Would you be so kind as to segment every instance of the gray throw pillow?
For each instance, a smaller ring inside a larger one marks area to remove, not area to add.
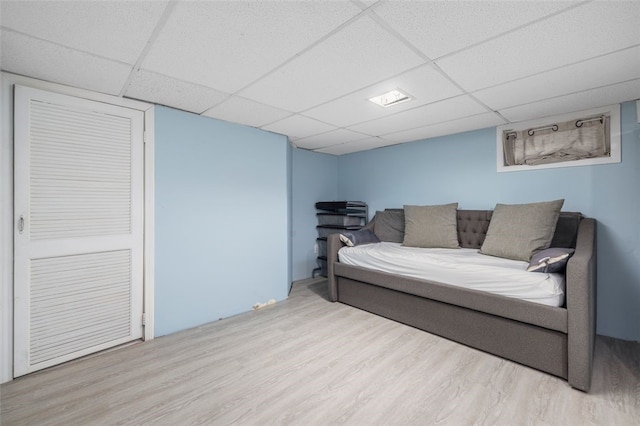
[[[561,208],[564,201],[564,199],[547,202],[513,205],[497,204],[492,215],[486,237],[479,253],[500,257],[529,262],[534,253],[548,248],[553,238]]]
[[[374,233],[381,241],[388,242],[402,243],[404,238],[405,221],[404,216],[404,212],[399,210],[391,210],[387,211],[377,211],[375,217]]]
[[[542,272],[546,273],[563,272],[570,257],[574,252],[575,250],[571,248],[549,248],[534,254],[527,269],[528,272]]]
[[[458,203],[451,203],[451,204],[431,206],[416,206],[404,205],[405,219],[405,230],[403,244],[410,247],[435,248],[459,248],[459,244],[457,234],[457,211]]]
[[[370,229],[366,229],[348,232],[344,232],[340,234],[340,240],[348,246],[353,247],[360,245],[381,242],[378,238]]]

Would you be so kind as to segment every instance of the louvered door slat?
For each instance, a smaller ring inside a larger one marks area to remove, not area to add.
[[[123,234],[130,232],[131,206],[131,165],[130,120],[125,117],[116,117],[98,113],[32,100],[30,104],[31,120],[37,130],[31,133],[30,146],[30,171],[33,185],[30,185],[31,215],[30,238],[35,239],[61,237],[84,237],[95,235]],[[115,180],[123,184],[116,187],[105,185],[108,191],[92,184],[98,182],[111,182]],[[96,199],[101,199],[102,204],[108,205],[108,210],[96,209]],[[93,149],[99,141],[100,150]],[[88,201],[93,204],[87,209]],[[62,180],[65,185],[57,185]]]
[[[19,375],[142,337],[142,113],[127,109],[25,88],[16,88],[16,170],[16,217],[23,217],[24,229],[16,235],[16,315],[15,374]]]

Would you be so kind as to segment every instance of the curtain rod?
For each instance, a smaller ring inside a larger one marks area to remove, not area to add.
[[[583,124],[588,122],[595,121],[599,121],[602,123],[604,122],[605,116],[603,115],[597,117],[582,119],[575,121],[575,126],[579,128],[583,126]],[[533,136],[537,130],[538,131],[546,130],[550,129],[557,132],[559,128],[557,124],[553,124],[553,125],[536,128],[532,128],[527,131],[528,136]],[[517,137],[517,131],[511,131],[505,134],[507,140],[511,136]]]
[[[550,129],[554,131],[554,132],[559,130],[557,129],[559,128],[557,124],[554,124],[550,126],[536,128],[532,129],[529,129],[527,133],[528,133],[529,136],[533,136],[536,131],[539,131],[546,130]]]
[[[581,127],[584,123],[594,121],[600,121],[600,123],[603,123],[604,119],[604,116],[599,116],[601,117],[597,117],[588,119],[581,119],[576,121],[575,124],[576,127]]]

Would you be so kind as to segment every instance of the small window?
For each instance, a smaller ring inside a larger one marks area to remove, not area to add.
[[[563,167],[620,162],[620,142],[619,105],[590,110],[539,120],[504,125],[497,128],[497,159],[499,172],[526,170],[541,168]]]

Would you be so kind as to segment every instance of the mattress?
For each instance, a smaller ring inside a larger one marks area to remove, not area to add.
[[[394,274],[478,290],[550,306],[560,307],[564,304],[565,282],[564,274],[554,273],[526,272],[528,262],[506,259],[480,254],[477,249],[462,248],[458,249],[422,248],[406,247],[399,243],[382,242],[351,247],[343,247],[338,251],[339,261],[342,263]]]

